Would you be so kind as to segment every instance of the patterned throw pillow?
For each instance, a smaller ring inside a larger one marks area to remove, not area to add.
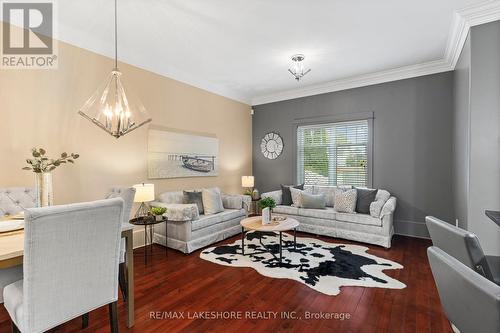
[[[303,193],[307,193],[312,194],[312,188],[307,188],[303,190],[300,190],[293,187],[290,187],[291,196],[292,198],[292,202],[294,207],[302,207],[301,194]]]
[[[304,184],[296,185],[297,186],[289,185],[283,185],[282,183],[281,187],[282,195],[282,199],[281,204],[284,205],[290,206],[293,202],[291,194],[291,188],[302,190],[304,189]]]
[[[339,212],[348,213],[355,213],[357,194],[357,193],[356,189],[352,189],[345,191],[340,191],[342,190],[337,191],[335,197],[335,205],[334,207],[335,211]]]

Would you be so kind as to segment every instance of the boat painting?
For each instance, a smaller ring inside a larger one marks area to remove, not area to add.
[[[188,134],[172,131],[156,130],[150,129],[148,137],[148,177],[151,179],[195,177],[217,176],[218,164],[218,140],[217,138]]]

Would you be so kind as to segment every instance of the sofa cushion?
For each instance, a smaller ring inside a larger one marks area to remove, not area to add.
[[[293,203],[292,197],[290,189],[291,188],[302,190],[304,189],[304,184],[294,186],[292,185],[285,185],[281,184],[282,197],[282,201],[281,204],[289,206],[290,205]]]
[[[329,220],[335,220],[336,216],[336,211],[332,208],[329,207],[325,209],[313,209],[299,208],[298,213],[299,216],[310,217]]]
[[[222,199],[223,205],[225,209],[241,209],[243,206],[243,196],[241,195],[228,195],[222,194]]]
[[[298,215],[299,209],[299,208],[291,206],[279,205],[274,208],[273,209],[273,213],[283,214],[292,215]]]
[[[186,204],[196,204],[200,215],[204,214],[204,210],[202,198],[202,193],[197,191],[183,191],[183,203]]]
[[[243,209],[235,210],[237,209],[228,209],[216,214],[206,215],[200,215],[199,220],[192,221],[192,225],[191,230],[194,231],[202,229],[216,224],[221,223],[241,217],[245,217],[245,210]]]
[[[354,214],[348,213],[336,212],[336,220],[340,222],[346,222],[367,225],[380,226],[382,225],[382,221],[380,218],[376,218],[371,216],[367,214]]]
[[[378,190],[374,189],[360,188],[355,188],[357,192],[356,208],[356,212],[359,213],[366,214],[370,214],[370,206],[373,201],[375,201],[376,193],[377,195]]]
[[[325,209],[326,207],[326,201],[325,194],[312,194],[304,192],[302,192],[300,197],[301,207],[311,209]]]
[[[337,212],[351,213],[355,212],[357,193],[355,189],[352,189],[344,191],[338,188],[337,187],[335,197],[335,205],[334,207]]]

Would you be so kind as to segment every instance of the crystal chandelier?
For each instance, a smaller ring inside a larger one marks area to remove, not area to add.
[[[291,61],[292,59],[292,62],[288,70],[295,78],[298,81],[304,76],[309,73],[312,69],[305,69],[303,61],[304,61],[305,57],[303,54],[297,54],[292,56]]]
[[[114,6],[115,62],[115,66],[104,82],[79,110],[79,114],[116,138],[118,138],[152,121],[141,101],[131,94],[127,93],[121,78],[122,74],[119,70],[117,64],[117,0],[114,0]]]

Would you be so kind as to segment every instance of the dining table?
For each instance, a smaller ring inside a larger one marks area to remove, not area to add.
[[[0,233],[0,269],[8,268],[24,264],[23,263],[24,243],[24,229],[20,229],[13,231]],[[134,274],[133,251],[133,232],[134,226],[128,223],[122,225],[121,232],[126,244],[126,256],[125,261],[127,269],[127,276],[126,305],[126,325],[129,329],[134,326]]]

